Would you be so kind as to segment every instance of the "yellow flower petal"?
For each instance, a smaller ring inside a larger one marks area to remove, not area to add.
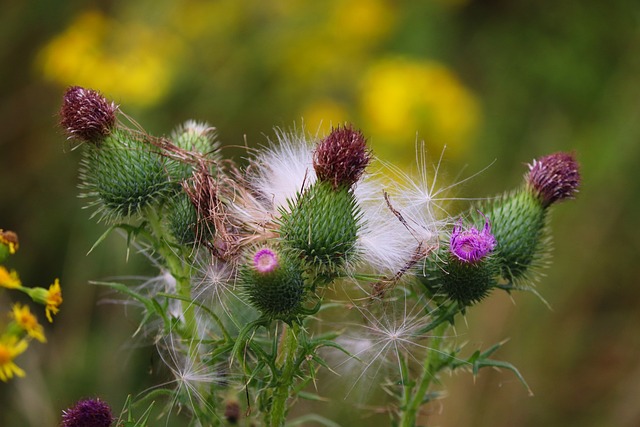
[[[38,321],[35,315],[30,312],[29,306],[21,306],[19,303],[15,303],[11,315],[19,326],[31,337],[36,339],[41,342],[46,342],[46,339],[44,335],[44,328]]]
[[[6,382],[14,376],[23,377],[25,376],[25,372],[15,364],[13,360],[27,349],[28,343],[24,340],[18,341],[16,337],[11,336],[0,341],[0,380]]]
[[[56,278],[54,282],[50,287],[46,299],[46,315],[49,322],[53,322],[52,321],[51,313],[56,314],[59,312],[59,306],[63,303],[61,288],[59,283],[59,279]]]
[[[21,287],[21,282],[18,277],[17,273],[14,269],[10,272],[4,267],[0,265],[0,287],[3,287],[11,289],[16,289]]]

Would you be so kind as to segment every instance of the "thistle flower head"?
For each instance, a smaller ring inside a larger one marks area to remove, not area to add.
[[[275,270],[278,266],[278,262],[276,254],[272,250],[268,248],[263,248],[256,252],[253,258],[253,266],[257,272],[263,274],[267,274]]]
[[[464,263],[475,263],[486,257],[496,247],[496,241],[491,232],[489,221],[485,218],[485,223],[483,229],[479,230],[472,226],[464,230],[460,221],[455,225],[451,236],[449,249],[451,254],[457,259]]]
[[[351,125],[346,125],[342,127],[333,128],[330,134],[319,143],[314,153],[313,160],[313,165],[319,180],[332,183],[335,189],[341,186],[351,187],[358,181],[369,163],[371,155],[366,145],[366,140],[361,132],[353,129]]]
[[[63,411],[62,423],[62,427],[107,427],[111,426],[113,419],[110,407],[104,402],[97,398],[95,399],[88,399],[79,401],[73,407]]]
[[[579,166],[573,153],[568,153],[558,152],[534,160],[529,166],[529,171],[525,177],[526,182],[529,187],[537,196],[541,201],[545,208],[558,201],[573,198],[578,189],[580,182]]]
[[[64,95],[63,104],[60,111],[61,123],[69,138],[76,138],[84,141],[96,143],[106,136],[110,134],[116,123],[116,112],[118,107],[115,103],[110,102],[97,91],[76,86],[69,87]]]

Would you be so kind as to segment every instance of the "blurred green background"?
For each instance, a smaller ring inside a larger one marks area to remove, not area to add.
[[[446,145],[443,167],[450,180],[492,166],[457,190],[458,197],[487,197],[516,186],[531,158],[561,150],[574,150],[582,166],[583,184],[577,200],[558,206],[552,216],[556,258],[537,288],[553,308],[549,309],[532,294],[495,295],[471,310],[457,331],[469,351],[511,338],[497,356],[518,366],[536,395],[531,398],[510,372],[483,371],[475,381],[469,373],[443,379],[450,396],[433,405],[425,420],[432,426],[640,426],[640,293],[639,286],[640,217],[640,7],[633,1],[446,0],[405,2],[388,0],[268,1],[255,0],[32,1],[3,2],[0,26],[0,228],[18,231],[21,247],[8,266],[18,269],[25,284],[47,286],[56,276],[61,278],[64,300],[60,313],[47,328],[48,344],[34,343],[16,362],[28,372],[26,378],[0,384],[0,426],[56,426],[61,410],[83,396],[102,396],[118,413],[128,393],[138,393],[159,380],[154,377],[158,361],[153,349],[130,337],[138,323],[135,309],[108,303],[113,296],[87,282],[112,276],[154,274],[139,256],[126,260],[124,239],[114,235],[87,257],[86,253],[105,228],[94,223],[76,195],[78,156],[57,126],[57,113],[65,86],[79,84],[102,91],[151,133],[161,135],[187,119],[205,120],[217,127],[227,155],[242,156],[239,146],[264,144],[275,126],[304,125],[310,133],[324,132],[329,125],[351,120],[367,134],[377,155],[411,170],[416,139],[425,141],[433,162]],[[356,414],[363,423],[385,425],[384,418],[370,418],[364,410]],[[355,424],[342,418],[345,412],[336,409],[334,421]],[[8,292],[0,297],[3,312],[8,311]],[[331,418],[333,405],[315,407]]]

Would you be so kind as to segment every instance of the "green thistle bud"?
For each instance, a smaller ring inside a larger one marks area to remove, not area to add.
[[[196,209],[187,193],[182,191],[172,198],[168,207],[168,216],[169,228],[177,243],[186,246],[190,246],[199,241],[201,241],[198,237],[198,218]]]
[[[494,258],[490,256],[481,262],[473,264],[460,261],[448,256],[448,264],[444,266],[439,266],[431,269],[431,273],[424,278],[430,282],[428,286],[435,295],[444,295],[448,298],[457,302],[462,306],[469,306],[478,302],[489,294],[491,290],[496,284],[496,278],[499,271],[499,267]]]
[[[280,319],[289,323],[304,311],[302,304],[305,296],[304,280],[302,276],[302,271],[297,260],[289,257],[284,253],[276,253],[273,249],[264,248],[255,252],[252,257],[239,271],[239,280],[250,303],[264,315],[272,319]]]
[[[496,251],[501,269],[501,276],[507,280],[514,281],[527,278],[530,268],[540,265],[547,253],[549,238],[546,223],[546,210],[535,195],[525,190],[519,190],[495,200],[485,210],[487,217],[492,221],[492,230],[497,242]]]
[[[437,253],[431,256],[426,265],[426,274],[419,277],[434,295],[442,295],[449,299],[457,302],[463,307],[470,306],[487,296],[496,283],[500,270],[497,260],[492,254],[497,244],[488,221],[485,217],[484,227],[480,230],[472,226],[464,229],[461,221],[454,227],[448,244],[443,244]]]
[[[290,202],[290,212],[282,212],[280,233],[285,245],[299,252],[302,258],[308,263],[323,273],[334,273],[345,264],[346,260],[355,255],[355,244],[359,227],[359,211],[354,194],[351,190],[344,186],[335,190],[332,182],[318,181],[299,196],[295,203]]]
[[[550,236],[547,225],[547,211],[551,205],[560,201],[573,198],[580,185],[579,166],[572,153],[554,153],[535,160],[529,166],[529,172],[525,175],[523,187],[515,192],[503,196],[490,203],[485,211],[492,224],[494,235],[497,241],[496,253],[501,267],[501,274],[504,279],[511,281],[527,280],[534,268],[543,264],[550,250]]]
[[[170,182],[167,175],[164,158],[152,150],[152,146],[127,130],[115,129],[97,145],[87,145],[82,159],[80,175],[82,182],[81,187],[85,192],[83,196],[94,198],[92,203],[103,218],[109,219],[127,217],[138,214],[147,207],[157,203],[176,190],[176,185]]]
[[[216,161],[219,160],[219,144],[216,140],[215,128],[211,127],[205,123],[200,123],[190,120],[175,129],[171,136],[171,140],[175,146],[182,150],[187,150],[193,158],[193,154],[198,155],[205,159]],[[190,162],[186,161],[182,162],[174,159],[170,161],[167,169],[169,174],[174,180],[179,182],[190,179],[192,176],[194,168]]]
[[[202,154],[203,155],[208,155],[218,152],[219,144],[216,140],[216,129],[205,123],[199,123],[193,120],[189,120],[175,129],[171,136],[172,142],[178,147],[185,150]]]

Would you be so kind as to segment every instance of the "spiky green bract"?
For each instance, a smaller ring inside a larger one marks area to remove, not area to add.
[[[98,145],[86,145],[80,173],[82,182],[80,186],[84,191],[83,197],[94,198],[90,205],[97,207],[96,213],[101,215],[101,219],[112,220],[134,216],[147,207],[158,203],[176,190],[176,185],[169,181],[165,168],[165,159],[152,150],[152,145],[143,140],[139,135],[123,129],[115,129]]]
[[[521,189],[496,199],[480,209],[491,222],[492,231],[497,243],[495,250],[495,254],[500,266],[501,276],[508,281],[515,282],[529,278],[533,269],[541,264],[550,249],[546,210],[539,199],[532,192]]]
[[[170,200],[168,207],[168,216],[169,228],[177,243],[183,245],[188,246],[192,245],[200,240],[198,234],[202,232],[197,228],[198,222],[198,218],[196,209],[186,192],[181,191]]]
[[[277,267],[271,271],[265,272],[257,269],[252,259],[248,259],[239,270],[238,280],[250,304],[262,313],[262,315],[273,320],[278,319],[289,323],[298,318],[304,311],[303,305],[305,298],[305,287],[302,267],[299,260],[285,251],[280,251],[277,257]]]
[[[317,181],[296,198],[295,202],[289,201],[289,211],[282,213],[280,233],[284,245],[298,252],[303,260],[319,273],[325,275],[335,274],[345,266],[347,260],[355,257],[355,246],[359,224],[360,213],[353,191],[346,187],[340,187],[336,190],[331,182]]]
[[[470,306],[478,302],[488,295],[493,287],[497,284],[497,278],[499,277],[500,269],[497,258],[492,254],[472,263],[463,261],[455,257],[449,250],[448,245],[443,243],[437,252],[431,255],[417,275],[422,284],[426,286],[434,297],[442,297],[457,302],[461,308]]]

